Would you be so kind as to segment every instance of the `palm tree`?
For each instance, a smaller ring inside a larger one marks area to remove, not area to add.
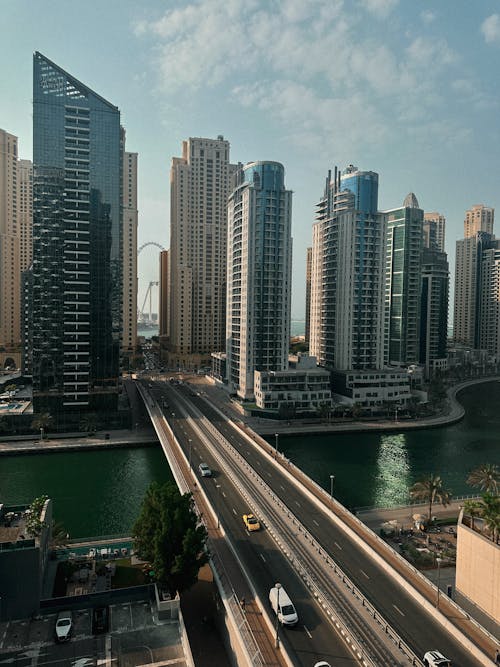
[[[36,431],[41,431],[41,437],[43,440],[43,431],[47,428],[52,424],[53,420],[52,416],[48,413],[42,413],[35,418],[34,418],[31,424],[32,429]]]
[[[9,393],[9,400],[11,399],[13,394],[17,389],[17,385],[15,384],[10,384],[5,387],[5,391]]]
[[[90,434],[91,433],[95,433],[97,426],[97,415],[94,413],[88,413],[83,416],[79,424],[80,430],[85,431]]]
[[[409,492],[412,499],[427,502],[429,503],[429,521],[431,521],[432,515],[432,506],[437,500],[445,507],[450,504],[452,495],[450,491],[443,488],[443,482],[440,476],[431,474],[425,479],[414,483]]]
[[[481,465],[472,471],[467,479],[467,484],[471,486],[477,487],[489,494],[496,495],[498,494],[500,487],[500,470],[498,466],[499,465],[486,463]]]
[[[497,544],[500,533],[500,497],[486,492],[482,497],[482,499],[479,503],[481,507],[481,516],[484,522],[485,528],[490,532],[492,539]]]
[[[472,530],[475,530],[474,519],[482,516],[482,505],[479,501],[475,500],[467,500],[464,504],[464,513],[471,517],[471,526]]]
[[[69,534],[64,526],[62,522],[53,521],[52,526],[50,546],[53,548],[66,546],[69,538]]]

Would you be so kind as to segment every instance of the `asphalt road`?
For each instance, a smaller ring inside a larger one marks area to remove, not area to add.
[[[269,484],[273,485],[274,491],[299,518],[308,530],[363,592],[367,599],[373,604],[418,656],[422,656],[427,650],[437,648],[453,661],[455,667],[476,667],[477,661],[452,637],[406,592],[383,571],[303,494],[256,448],[249,446],[248,442],[200,397],[185,385],[173,387],[164,383],[155,383],[155,392],[166,393],[171,403],[175,405],[175,392],[179,391],[195,405],[238,450]],[[319,642],[323,623],[315,605],[308,603],[309,594],[296,583],[296,577],[292,574],[288,580],[284,575],[286,561],[280,557],[275,547],[268,545],[265,552],[249,548],[247,535],[244,544],[240,542],[246,563],[259,594],[265,599],[278,573],[293,600],[295,595],[303,629],[303,637],[293,641],[293,648],[302,655],[301,664],[307,665],[311,662],[303,662],[307,642],[301,642],[313,630]],[[237,494],[230,491],[228,486],[227,497],[218,498],[222,520],[241,542],[241,537],[238,532],[235,512],[243,514],[247,507],[242,507]],[[199,459],[204,457],[210,466],[210,458],[191,435],[193,442],[193,462],[197,463]],[[222,479],[220,492],[229,485]],[[270,558],[265,564],[261,556]],[[251,537],[255,547],[257,542]],[[335,664],[340,664],[337,656]]]

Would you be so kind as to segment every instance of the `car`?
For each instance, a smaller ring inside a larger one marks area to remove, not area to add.
[[[253,514],[244,514],[242,518],[245,526],[248,532],[251,532],[260,530],[260,523]]]
[[[98,634],[105,633],[109,631],[109,606],[103,606],[94,608],[92,616],[92,630],[94,634]]]
[[[202,477],[211,477],[212,475],[212,471],[208,465],[206,463],[202,462],[199,466],[199,470]]]
[[[424,664],[428,667],[451,667],[451,661],[443,655],[443,654],[436,650],[432,650],[425,653],[423,660]]]
[[[55,628],[56,641],[59,643],[69,641],[72,629],[72,615],[71,611],[61,611],[57,617]]]

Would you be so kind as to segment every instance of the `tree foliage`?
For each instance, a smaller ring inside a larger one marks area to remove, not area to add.
[[[26,527],[28,532],[32,537],[36,537],[40,535],[43,527],[47,525],[46,523],[41,520],[41,516],[43,508],[48,498],[48,495],[43,495],[34,499],[28,508],[28,512],[26,520]]]
[[[486,463],[479,466],[470,473],[467,479],[467,484],[471,486],[476,487],[487,493],[495,495],[498,494],[500,487],[500,470],[498,466],[499,465]]]
[[[36,417],[32,420],[31,427],[33,430],[38,431],[43,429],[47,429],[53,423],[53,419],[51,413],[41,413]]]
[[[416,482],[410,489],[410,497],[415,500],[429,503],[429,513],[428,517],[430,522],[432,517],[432,507],[436,502],[440,502],[445,507],[450,504],[452,496],[451,492],[443,488],[443,482],[440,476],[431,474],[423,480]]]
[[[140,514],[133,528],[134,549],[140,558],[149,562],[153,569],[155,579],[168,588],[172,594],[186,590],[196,582],[199,568],[209,561],[206,549],[207,532],[203,526],[198,524],[198,518],[194,510],[192,494],[180,494],[175,484],[168,482],[162,485],[153,482],[148,489],[144,498]]]

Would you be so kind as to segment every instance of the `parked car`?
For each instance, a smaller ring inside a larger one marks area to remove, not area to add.
[[[71,635],[72,627],[72,615],[71,611],[63,611],[58,614],[56,622],[55,629],[56,641],[59,643],[69,641]]]
[[[109,631],[109,607],[107,606],[100,607],[94,608],[92,616],[92,632],[95,634],[105,633]]]
[[[211,477],[212,475],[212,471],[209,466],[205,463],[201,462],[199,466],[199,470],[202,477]]]
[[[251,532],[260,530],[260,523],[253,514],[244,514],[242,518],[245,526],[248,532]]]
[[[432,650],[425,653],[423,660],[424,664],[428,667],[451,667],[451,661],[443,655],[443,654],[436,650]]]

